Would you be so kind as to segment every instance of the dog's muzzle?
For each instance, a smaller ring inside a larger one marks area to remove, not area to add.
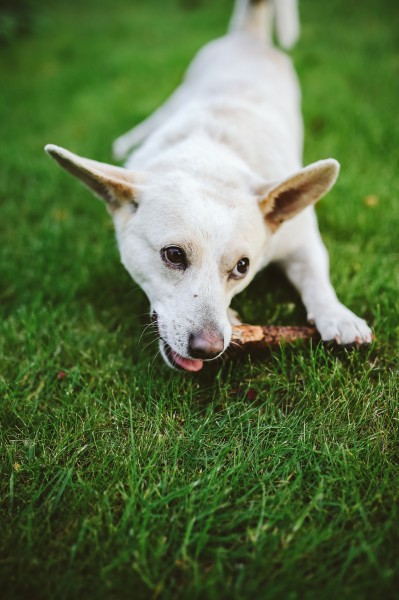
[[[178,353],[160,336],[160,344],[161,352],[166,362],[172,367],[180,370],[184,370],[193,372],[197,372],[202,369],[204,360],[211,360],[219,356],[224,351],[224,338],[222,334],[216,330],[212,330],[208,329],[190,335],[188,346],[188,356],[183,356]],[[157,323],[158,319],[156,312],[152,312],[151,322]]]

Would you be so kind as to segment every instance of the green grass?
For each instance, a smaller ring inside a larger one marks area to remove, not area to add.
[[[17,38],[0,53],[2,133],[0,148],[1,243],[0,248],[1,453],[0,458],[0,586],[4,598],[224,598],[228,599],[363,598],[394,597],[398,585],[399,509],[398,318],[399,98],[399,14],[395,0],[333,1],[301,0],[302,38],[293,55],[302,82],[306,135],[306,162],[333,155],[343,164],[339,183],[318,208],[319,222],[331,255],[332,279],[342,300],[372,323],[377,339],[371,350],[351,351],[304,345],[275,350],[261,360],[245,359],[196,376],[171,372],[160,360],[150,336],[140,336],[147,319],[147,301],[120,265],[108,216],[102,205],[50,161],[41,148],[50,141],[91,157],[110,162],[110,141],[151,112],[175,87],[195,50],[225,30],[231,1],[92,0],[44,1],[37,5],[39,28],[30,36]],[[234,302],[247,321],[292,324],[305,322],[305,312],[293,290],[274,269],[268,269]],[[375,196],[374,207],[365,202],[366,196]]]

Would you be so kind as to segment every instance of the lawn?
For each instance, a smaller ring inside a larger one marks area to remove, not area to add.
[[[161,362],[153,336],[143,332],[148,321],[147,300],[120,265],[110,221],[102,205],[43,154],[44,143],[52,142],[99,160],[111,161],[111,141],[151,112],[174,89],[196,49],[225,30],[232,0],[85,0],[43,0],[36,6],[33,31],[4,43],[0,51],[2,135],[0,145],[1,176],[0,316],[0,589],[7,600],[27,598],[191,598],[232,599],[361,598],[394,597],[399,584],[399,324],[398,307],[399,275],[399,11],[395,0],[301,0],[302,36],[293,54],[302,85],[306,134],[305,163],[333,155],[342,163],[338,185],[318,206],[319,223],[331,256],[332,278],[341,300],[370,322],[377,338],[372,348],[353,351],[306,344],[276,349],[260,359],[229,361],[198,375],[172,372]],[[307,317],[295,292],[273,267],[263,272],[233,304],[249,323],[303,324]]]

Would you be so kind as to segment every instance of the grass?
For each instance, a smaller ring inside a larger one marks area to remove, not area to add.
[[[110,161],[110,141],[151,112],[174,89],[196,48],[225,30],[231,0],[193,2],[172,0],[58,1],[45,0],[38,5],[40,29],[3,47],[0,59],[2,89],[0,105],[4,116],[0,149],[1,245],[0,404],[0,584],[5,598],[285,598],[388,598],[397,595],[399,530],[398,341],[399,122],[397,116],[399,57],[399,17],[395,0],[331,1],[301,0],[302,38],[293,55],[302,82],[306,135],[306,162],[333,155],[343,164],[339,183],[318,208],[320,225],[331,255],[332,279],[342,300],[371,323],[377,336],[373,348],[355,352],[307,345],[275,350],[261,360],[231,362],[198,376],[170,372],[156,356],[150,338],[139,339],[147,318],[147,301],[120,266],[109,218],[101,205],[46,157],[41,149],[46,142],[58,143],[84,155]],[[234,302],[248,322],[304,323],[305,312],[290,285],[271,267]]]

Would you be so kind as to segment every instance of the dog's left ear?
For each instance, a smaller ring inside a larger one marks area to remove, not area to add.
[[[83,183],[98,197],[106,202],[107,207],[111,213],[126,203],[137,204],[137,192],[138,176],[126,169],[82,157],[56,145],[49,144],[45,146],[45,151],[61,165],[64,169],[77,178]]]
[[[272,186],[264,195],[260,197],[259,204],[265,218],[267,224],[272,231],[276,231],[283,222],[294,217],[306,207],[314,204],[332,188],[338,176],[340,165],[335,159],[325,159],[311,164],[302,169],[298,172],[284,181]]]

